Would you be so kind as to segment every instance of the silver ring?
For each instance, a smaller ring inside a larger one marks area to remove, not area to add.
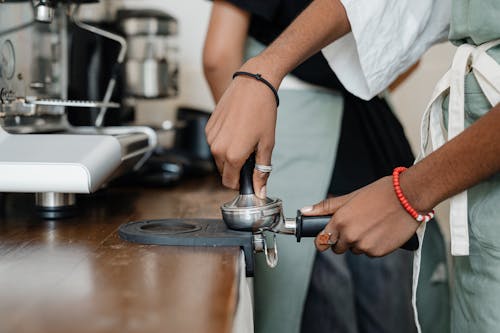
[[[255,164],[255,166],[254,168],[259,171],[265,173],[270,173],[272,170],[272,165],[267,165]]]

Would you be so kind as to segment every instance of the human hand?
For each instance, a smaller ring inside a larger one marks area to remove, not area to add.
[[[303,215],[312,216],[333,214],[332,218],[321,234],[327,234],[331,233],[330,240],[337,243],[331,248],[335,253],[340,254],[350,249],[356,254],[364,253],[376,257],[388,254],[403,245],[415,232],[419,225],[402,207],[394,192],[391,177],[385,177],[359,190],[347,195],[335,198],[329,198],[311,207],[302,208]],[[325,251],[331,245],[323,245],[318,236],[315,241],[316,246],[319,251]]]
[[[256,164],[271,165],[271,157],[275,139],[275,132],[277,113],[276,100],[271,90],[264,84],[250,77],[238,76],[231,83],[220,100],[209,120],[205,129],[208,144],[209,144],[218,169],[222,176],[223,185],[230,188],[238,189],[240,172],[242,166],[251,153],[256,152]],[[279,85],[280,79],[265,71],[253,61],[248,61],[240,70],[255,73],[261,73],[276,89]],[[255,193],[260,197],[266,197],[265,188],[269,174],[254,170],[253,181]]]

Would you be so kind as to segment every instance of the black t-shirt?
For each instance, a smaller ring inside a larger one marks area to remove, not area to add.
[[[249,35],[266,46],[272,43],[309,4],[312,0],[226,0],[251,14],[251,20],[249,30]],[[302,80],[310,83],[337,90],[344,91],[343,87],[321,53],[317,53],[305,61],[291,72],[296,76]]]

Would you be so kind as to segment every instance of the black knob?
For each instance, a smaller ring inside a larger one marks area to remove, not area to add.
[[[241,195],[255,194],[253,186],[253,173],[255,165],[255,153],[252,153],[246,161],[242,168],[240,172],[240,188],[239,190]]]

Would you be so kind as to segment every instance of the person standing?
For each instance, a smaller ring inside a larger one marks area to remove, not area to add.
[[[346,87],[360,95],[371,95],[387,84],[427,48],[449,32],[449,39],[459,45],[450,71],[438,84],[430,107],[424,118],[423,131],[422,158],[411,168],[394,170],[393,177],[385,177],[353,193],[302,209],[306,214],[336,213],[323,232],[329,237],[326,243],[323,234],[315,240],[319,250],[331,248],[338,254],[349,250],[374,256],[386,255],[404,243],[416,230],[422,242],[426,221],[431,215],[432,207],[444,199],[453,197],[451,214],[452,253],[455,257],[455,287],[452,305],[452,332],[493,332],[498,330],[500,289],[499,253],[500,211],[497,206],[500,201],[500,102],[499,61],[500,27],[498,23],[500,4],[497,0],[462,0],[444,1],[361,1],[315,0],[298,18],[264,53],[244,63],[242,70],[258,72],[277,87],[283,76],[299,62],[328,44],[339,47],[327,57]],[[215,158],[223,167],[223,184],[236,188],[238,179],[237,171],[251,151],[257,148],[257,163],[270,164],[272,148],[269,142],[274,124],[268,115],[264,120],[271,120],[266,128],[256,131],[251,125],[243,133],[238,123],[248,120],[247,115],[250,110],[264,116],[266,111],[275,115],[272,94],[253,82],[239,80],[231,83],[217,107],[211,123],[206,125],[210,145],[220,145],[224,148],[215,151]],[[235,95],[240,102],[250,102],[245,107],[234,111]],[[239,135],[252,138],[244,143],[234,139]],[[227,150],[237,150],[241,156],[227,156]],[[266,183],[253,179],[257,189]],[[342,65],[350,75],[341,77]],[[417,252],[415,263],[419,266],[421,252]],[[214,127],[223,120],[226,124],[220,128]],[[413,279],[418,282],[418,269]],[[358,53],[348,55],[349,50]]]
[[[317,53],[297,67],[285,78],[280,87],[281,103],[276,124],[276,143],[273,158],[273,171],[267,185],[268,192],[285,200],[285,214],[294,215],[296,209],[316,198],[322,199],[326,196],[335,159],[342,109],[346,110],[342,121],[343,143],[339,148],[343,154],[337,162],[337,174],[332,181],[331,193],[339,195],[367,184],[377,175],[383,175],[395,165],[411,165],[412,154],[400,125],[383,98],[375,97],[372,101],[366,102],[346,92],[322,55]],[[255,280],[255,326],[257,332],[298,332],[301,324],[304,332],[331,330],[346,332],[411,332],[414,327],[410,301],[411,297],[411,254],[401,250],[386,258],[376,260],[347,254],[343,256],[319,255],[313,271],[314,253],[311,243],[296,243],[292,238],[279,236],[280,265],[270,270],[262,258],[257,257],[257,270]],[[307,0],[296,1],[220,0],[214,3],[204,48],[204,70],[214,99],[217,103],[244,59],[256,56],[281,33],[311,1]],[[435,241],[429,244],[427,252],[439,257],[430,270],[430,274],[440,265],[446,268],[441,235],[436,224],[432,224]],[[447,302],[427,305],[433,312],[442,314],[444,320],[431,322],[439,333],[447,324]],[[357,160],[364,166],[342,162],[355,147],[365,153]],[[435,282],[433,293],[447,297],[447,281],[445,276],[441,281]],[[345,287],[332,290],[326,286],[327,281]],[[345,169],[356,169],[360,172],[354,177]],[[260,178],[269,176],[255,171]],[[348,136],[357,132],[357,139]],[[309,297],[305,300],[309,284]],[[384,307],[379,303],[384,298]]]
[[[311,71],[299,69],[285,78],[280,91],[280,112],[276,114],[276,131],[275,148],[271,175],[256,170],[254,177],[269,179],[265,191],[283,200],[285,215],[294,216],[297,210],[314,198],[319,201],[325,199],[335,159],[340,130],[343,102],[341,93],[300,79],[301,73],[309,74],[310,82]],[[204,72],[215,102],[219,103],[222,95],[231,82],[233,73],[239,68],[246,58],[254,56],[264,49],[263,41],[257,36],[271,38],[279,33],[275,25],[271,23],[275,17],[272,7],[276,8],[277,1],[256,0],[230,1],[219,1],[214,1],[206,37],[203,56]],[[306,239],[298,244],[293,236],[277,235],[277,242],[279,254],[279,264],[273,270],[267,266],[264,256],[256,256],[256,270],[254,280],[254,304],[255,332],[264,333],[299,332],[303,308],[309,284],[310,276],[316,252],[313,239]],[[331,73],[325,59],[321,57],[322,67]],[[258,123],[265,120],[252,117],[249,125]],[[315,67],[315,62],[307,61],[302,67]],[[316,75],[316,80],[325,78],[320,75]],[[284,19],[280,26],[287,27]],[[249,39],[249,35],[258,37]],[[243,80],[247,78],[237,77]]]

